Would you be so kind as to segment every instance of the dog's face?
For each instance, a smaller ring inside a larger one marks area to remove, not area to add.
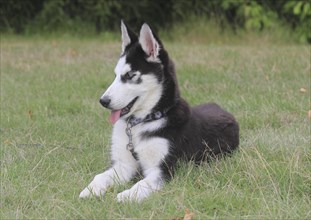
[[[110,122],[114,124],[120,118],[125,117],[125,118],[133,114],[137,114],[140,116],[144,116],[150,113],[151,109],[156,105],[160,98],[162,90],[161,81],[163,77],[163,66],[159,58],[160,46],[159,42],[155,38],[151,30],[147,24],[143,25],[140,31],[140,36],[138,37],[121,22],[122,42],[122,51],[121,56],[115,68],[115,78],[113,82],[102,96],[100,102],[103,106],[111,110]]]

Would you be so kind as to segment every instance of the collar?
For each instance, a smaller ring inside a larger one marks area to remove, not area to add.
[[[133,115],[129,116],[127,119],[127,129],[130,128],[131,128],[141,123],[145,122],[149,122],[153,121],[158,120],[167,116],[167,112],[168,112],[179,102],[179,98],[177,98],[172,105],[165,109],[161,111],[159,111],[153,112],[149,114],[144,118],[138,118]]]
[[[169,109],[162,111],[153,112],[149,114],[144,118],[138,118],[133,115],[128,118],[127,121],[128,127],[132,128],[133,127],[141,123],[145,122],[149,122],[161,119],[162,118],[167,116],[167,113]]]

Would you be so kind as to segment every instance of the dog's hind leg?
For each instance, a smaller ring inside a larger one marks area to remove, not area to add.
[[[120,162],[116,162],[111,168],[104,172],[95,176],[92,182],[80,193],[79,197],[82,198],[89,197],[93,195],[96,196],[103,196],[108,188],[109,187],[117,183],[123,183],[128,181],[132,179],[137,172],[137,167],[135,166],[131,166],[128,164],[123,164]]]

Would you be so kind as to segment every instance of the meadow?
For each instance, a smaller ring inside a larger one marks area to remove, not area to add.
[[[1,141],[1,211],[0,219],[39,219],[182,219],[185,215],[194,219],[311,219],[311,172],[310,121],[308,114],[310,107],[310,46],[291,44],[275,44],[257,39],[252,42],[216,44],[182,40],[163,40],[165,45],[175,63],[182,95],[192,105],[207,102],[216,102],[235,115],[240,125],[240,148],[230,157],[197,167],[191,163],[180,162],[175,178],[162,189],[140,204],[132,203],[119,204],[116,200],[117,193],[131,186],[135,182],[110,188],[105,197],[82,200],[78,198],[80,191],[91,181],[94,176],[110,166],[109,149],[111,126],[108,122],[108,111],[102,108],[98,102],[101,95],[112,81],[114,76],[113,71],[121,49],[119,36],[114,40],[106,40],[100,37],[81,38],[73,37],[57,37],[53,38],[1,36],[1,123],[0,127]]]

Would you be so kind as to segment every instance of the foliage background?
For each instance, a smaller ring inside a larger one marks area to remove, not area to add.
[[[113,31],[119,28],[120,19],[124,18],[131,26],[138,26],[137,24],[144,22],[150,22],[155,29],[163,28],[167,29],[171,28],[174,24],[189,20],[189,18],[196,17],[212,20],[223,29],[229,27],[235,32],[238,30],[253,30],[257,31],[270,30],[281,26],[286,28],[295,33],[297,41],[311,43],[311,5],[310,1],[300,0],[279,0],[275,1],[267,0],[159,0],[155,1],[147,0],[133,0],[129,1],[117,0],[1,0],[0,15],[0,31],[5,32],[23,34],[29,34],[41,32],[60,32],[65,30],[76,33],[101,33],[109,31]]]

